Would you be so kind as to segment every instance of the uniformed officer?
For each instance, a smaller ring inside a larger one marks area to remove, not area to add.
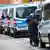
[[[37,33],[35,32],[37,32],[36,28],[37,30],[37,22],[35,18],[34,13],[31,13],[29,16],[27,22],[28,20],[28,31],[30,35],[30,44],[33,45],[32,42],[33,44],[33,40],[35,45],[37,43],[35,41]]]
[[[35,41],[35,45],[38,46],[39,39],[38,38],[38,27],[37,27],[42,18],[42,16],[41,9],[37,9],[37,11],[36,9],[34,13],[35,15],[34,14],[36,21],[37,24],[35,24],[36,26],[36,36]]]
[[[39,46],[38,45],[38,30],[37,26],[38,26],[40,19],[41,21],[41,15],[40,17],[41,13],[41,9],[37,9],[36,11],[35,9],[35,12],[30,14],[27,19],[28,23],[28,31],[30,35],[30,44],[34,46]],[[34,45],[33,44],[34,41]]]

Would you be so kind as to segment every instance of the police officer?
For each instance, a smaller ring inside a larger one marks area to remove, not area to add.
[[[34,14],[36,21],[37,24],[35,24],[36,26],[36,36],[35,41],[35,45],[38,46],[39,39],[38,38],[38,27],[37,27],[42,18],[42,16],[41,9],[36,9],[38,10],[35,10]]]
[[[30,44],[32,45],[35,46],[36,44],[36,40],[37,36],[36,38],[37,35],[36,31],[37,32],[36,28],[37,30],[37,24],[38,24],[35,17],[34,13],[31,13],[27,19],[29,20],[27,20],[28,22],[28,30],[30,37]],[[33,45],[33,41],[34,41],[34,45]]]
[[[41,9],[37,9],[36,11],[35,9],[35,12],[30,14],[27,19],[28,23],[28,30],[30,37],[30,44],[34,46],[38,46],[38,40],[39,42],[38,37],[38,28],[37,27],[39,23],[40,20],[41,22]],[[32,44],[34,41],[34,45]]]

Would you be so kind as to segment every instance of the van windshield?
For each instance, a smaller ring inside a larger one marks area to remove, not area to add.
[[[30,7],[22,7],[16,8],[16,17],[19,18],[24,18],[28,16],[37,9],[37,6],[32,6]]]

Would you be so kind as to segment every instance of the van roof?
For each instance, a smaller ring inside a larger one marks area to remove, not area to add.
[[[46,4],[50,3],[50,0],[44,0],[46,1],[42,2],[42,5],[46,5]]]
[[[18,7],[16,8],[20,7],[24,7],[33,6],[37,6],[37,4],[35,2],[34,4],[30,3],[31,4],[0,4],[0,9],[12,8],[15,8]]]

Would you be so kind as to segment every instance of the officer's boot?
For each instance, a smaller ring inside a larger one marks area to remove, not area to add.
[[[30,39],[30,43],[32,46],[32,39]]]

